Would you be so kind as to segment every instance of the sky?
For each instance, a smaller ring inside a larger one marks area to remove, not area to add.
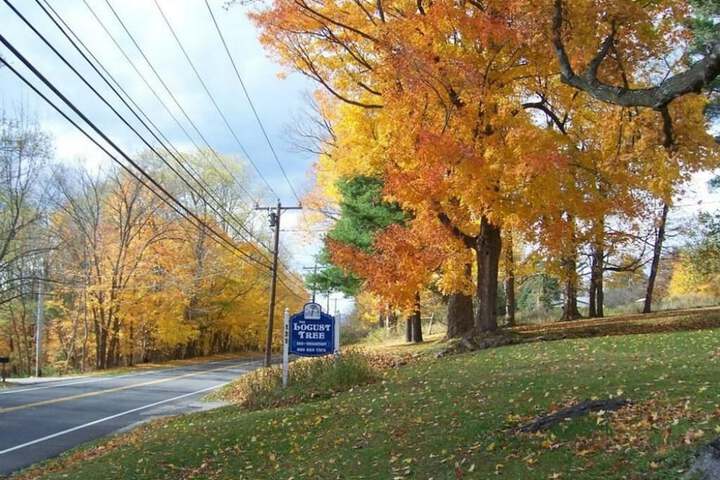
[[[179,103],[212,147],[219,153],[236,157],[246,165],[261,193],[260,204],[275,204],[277,198],[260,178],[264,178],[285,205],[297,204],[293,189],[300,197],[311,188],[310,172],[313,159],[291,149],[287,129],[304,107],[304,97],[316,87],[300,74],[289,72],[276,62],[260,44],[257,29],[247,17],[248,8],[238,5],[223,9],[227,0],[208,0],[226,39],[241,76],[286,172],[289,182],[284,178],[262,134],[218,36],[204,0],[157,0],[238,139],[229,131],[178,46],[153,0],[108,0]],[[105,0],[68,0],[53,0],[51,5],[174,145],[182,151],[194,149],[193,144],[116,46],[93,15],[94,11],[151,86],[199,145],[203,143],[135,47]],[[1,33],[114,141],[128,152],[140,152],[145,146],[58,58],[6,5],[2,4],[0,11]],[[111,164],[111,160],[4,67],[0,72],[0,109],[11,112],[22,108],[37,118],[42,128],[54,136],[57,159],[62,162],[84,164],[92,170],[101,170]],[[13,4],[75,67],[141,131],[140,125],[85,62],[36,3],[30,0],[14,0]],[[282,248],[290,257],[289,265],[298,270],[311,264],[321,239],[296,231],[303,217],[296,211],[287,211],[283,219]],[[1,45],[0,54],[25,74],[29,71]],[[243,148],[259,171],[259,175],[243,153]],[[341,309],[348,310],[347,302],[341,302]]]
[[[174,40],[153,0],[54,0],[51,4],[133,98],[178,148],[192,150],[192,144],[103,30],[85,3],[89,4],[162,99],[190,130],[182,115],[140,55],[108,7],[109,1],[184,109],[214,149],[221,153],[242,158],[241,148],[225,126]],[[244,81],[293,186],[301,197],[310,187],[312,158],[292,150],[286,131],[304,105],[304,96],[316,87],[299,74],[285,71],[263,48],[258,39],[258,31],[247,17],[247,8],[238,5],[225,10],[226,0],[209,0]],[[223,49],[203,0],[157,0],[170,21],[239,140],[264,177],[286,205],[297,202],[263,138]],[[128,152],[138,152],[144,147],[140,140],[109,111],[3,2],[0,7],[1,33],[30,60],[115,141]],[[42,127],[54,136],[57,160],[70,163],[81,162],[93,169],[101,169],[110,164],[109,159],[8,71],[0,68],[0,108],[7,111],[23,108],[36,116]],[[111,92],[94,74],[33,0],[13,0],[13,4],[104,95],[120,105]],[[309,235],[298,231],[301,213],[290,211],[283,218],[282,250],[290,256],[289,265],[299,270],[313,264],[313,257],[320,245],[319,233]],[[720,209],[720,194],[710,191],[706,184],[712,173],[704,173],[695,176],[678,200],[669,218],[682,223],[699,211]],[[28,71],[1,45],[0,53],[23,72]],[[274,204],[276,196],[266,190],[260,201]],[[339,306],[345,312],[351,307],[344,299]],[[263,184],[254,173],[258,186]],[[250,172],[254,169],[244,159]],[[202,142],[191,132],[197,143]]]

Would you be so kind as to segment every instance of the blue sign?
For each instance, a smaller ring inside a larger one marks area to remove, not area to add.
[[[289,320],[289,353],[301,356],[322,356],[334,353],[335,347],[335,320],[333,316],[322,312],[320,306],[314,303],[310,303],[305,305],[302,312],[292,315]]]

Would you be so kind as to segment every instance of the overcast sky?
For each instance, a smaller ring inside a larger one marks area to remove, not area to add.
[[[224,10],[225,0],[209,0],[250,94],[293,186],[300,196],[309,188],[309,172],[313,159],[292,151],[285,130],[303,106],[303,96],[315,87],[300,74],[280,75],[284,71],[268,54],[258,41],[258,31],[247,18],[247,8],[238,6]],[[223,48],[203,0],[159,0],[160,5],[240,141],[264,177],[286,205],[296,203],[290,187],[280,171],[263,137]],[[179,102],[215,150],[242,159],[241,147],[228,130],[178,47],[153,0],[109,0],[111,4]],[[83,0],[52,0],[52,6],[179,150],[193,150],[192,144],[105,32]],[[1,33],[88,116],[128,153],[145,149],[140,140],[112,114],[6,5],[0,5]],[[25,86],[7,69],[0,69],[0,108],[12,112],[21,106],[37,117],[43,128],[54,136],[57,159],[64,162],[83,162],[94,170],[110,164],[111,160]],[[82,59],[36,3],[30,0],[16,0],[12,3],[107,98],[120,108],[120,102]],[[104,0],[86,0],[152,86],[198,143],[202,144],[144,60]],[[310,240],[304,235],[292,231],[283,233],[283,250],[292,254],[295,269],[310,264],[319,242]],[[275,199],[245,158],[244,163],[255,178],[256,189],[263,190],[263,201],[273,203]],[[289,211],[283,220],[285,229],[295,230],[300,215]],[[24,73],[28,71],[1,45],[0,54]]]

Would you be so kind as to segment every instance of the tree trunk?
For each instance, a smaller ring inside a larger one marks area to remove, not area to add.
[[[471,332],[474,325],[472,296],[462,293],[454,293],[449,295],[447,309],[447,338],[460,338]]]
[[[591,272],[589,294],[589,311],[588,316],[592,318],[600,317],[604,317],[604,310],[603,306],[604,300],[604,287],[603,283],[604,261],[604,250],[601,246],[595,245],[593,249],[591,261]]]
[[[570,278],[565,281],[565,286],[563,312],[562,320],[565,321],[573,320],[581,318],[581,315],[577,306],[577,289],[575,283],[575,278]]]
[[[660,259],[662,252],[662,247],[665,235],[665,231],[666,223],[669,207],[667,203],[664,202],[661,216],[659,222],[656,235],[650,273],[648,280],[644,305],[643,313],[650,313],[652,309],[652,302],[653,292],[659,268]]]
[[[413,336],[412,332],[413,328],[413,316],[408,316],[406,319],[405,339],[407,343],[411,343],[413,340]]]
[[[412,317],[412,342],[417,343],[423,343],[422,329],[421,312],[420,298],[420,294],[416,292],[415,305],[414,311]]]
[[[460,338],[468,334],[473,330],[474,322],[473,301],[472,296],[461,292],[453,293],[448,296],[447,313],[447,338]],[[464,269],[465,273],[465,278],[468,284],[472,284],[472,265],[466,264]]]
[[[477,276],[476,295],[478,304],[475,319],[475,328],[477,332],[485,332],[497,330],[497,320],[496,315],[497,307],[498,273],[501,245],[500,228],[490,223],[484,215],[481,219],[480,232],[477,239],[476,257],[477,265]]]
[[[565,270],[564,299],[562,320],[565,321],[582,318],[577,305],[577,284],[576,261],[575,257],[568,257],[563,260],[563,266]]]
[[[505,302],[505,317],[507,326],[511,327],[515,325],[515,311],[516,307],[515,294],[514,256],[512,235],[508,233],[504,248],[505,278],[504,282]]]

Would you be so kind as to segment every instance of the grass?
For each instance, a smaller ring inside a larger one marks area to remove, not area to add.
[[[313,399],[327,398],[339,392],[346,391],[358,386],[368,384],[378,379],[380,373],[371,365],[371,360],[363,351],[351,349],[338,356],[330,356],[298,360],[289,364],[288,386],[285,390],[282,385],[282,368],[278,366],[260,369],[243,376],[210,396],[211,399],[230,401],[247,410],[257,410],[299,403]]]
[[[720,313],[716,310],[679,312],[643,319],[627,318],[628,331],[660,329],[662,333],[620,336],[623,326],[616,320],[565,325],[571,335],[589,328],[604,336],[522,344],[437,359],[427,354],[404,367],[387,370],[382,380],[326,398],[284,407],[249,412],[234,406],[158,422],[98,445],[83,448],[21,474],[19,478],[78,479],[105,478],[146,479],[178,478],[217,479],[489,479],[680,479],[697,447],[720,434],[720,384],[716,378],[720,363],[720,328]],[[531,435],[512,433],[513,426],[580,400],[617,396],[633,399],[634,405],[614,413],[600,413],[562,423],[544,433]]]

